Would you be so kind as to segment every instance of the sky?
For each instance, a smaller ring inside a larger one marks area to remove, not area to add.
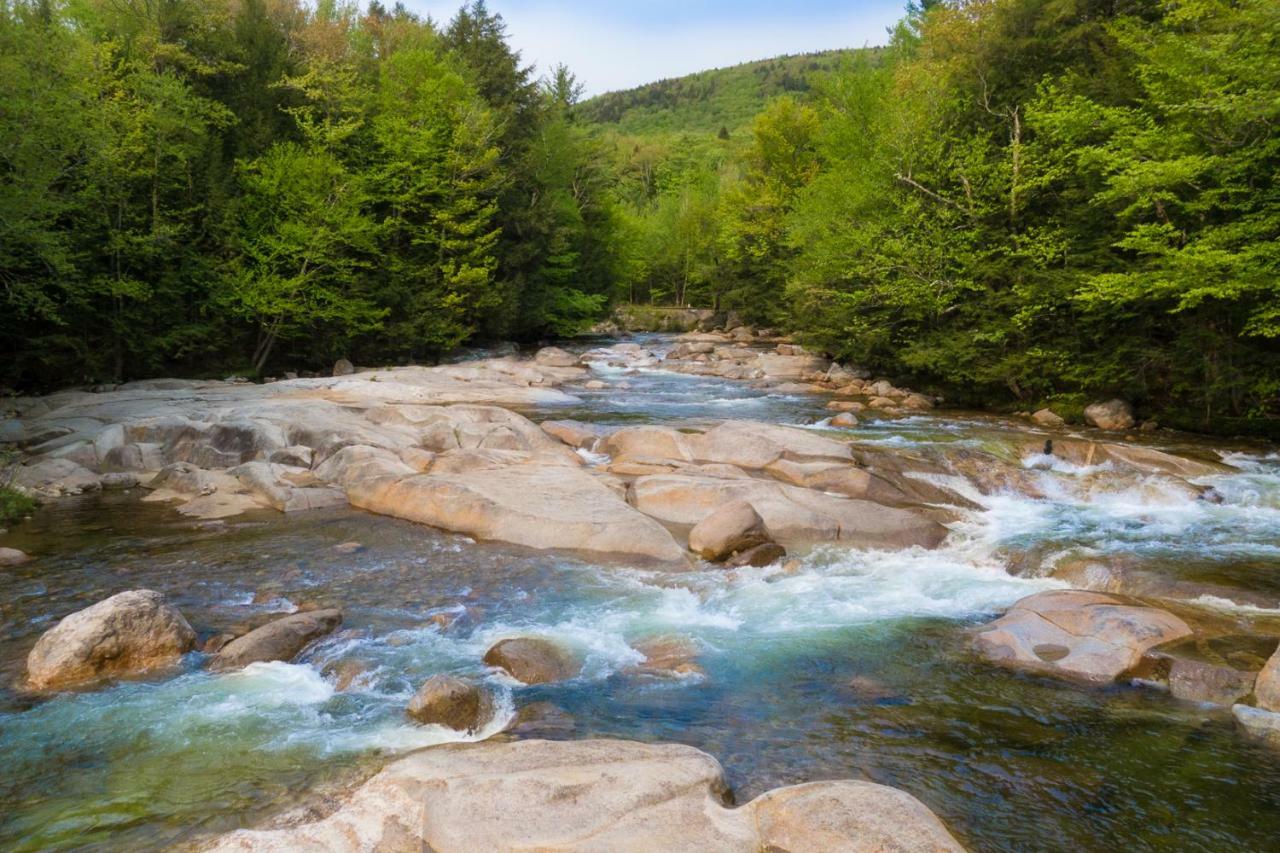
[[[540,76],[559,62],[567,64],[585,86],[588,96],[694,72],[785,54],[885,44],[886,30],[903,15],[905,0],[735,0],[638,0],[631,2],[572,0],[487,0],[490,10],[504,15],[511,43]],[[462,0],[404,0],[406,7],[444,24],[452,17]]]

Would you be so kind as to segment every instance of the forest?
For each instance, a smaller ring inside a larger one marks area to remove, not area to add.
[[[707,116],[741,115],[742,89],[732,88],[736,111],[692,110],[704,127],[619,119],[626,104],[674,104],[675,95],[580,103],[581,85],[563,65],[538,76],[509,45],[503,19],[477,0],[441,24],[396,7],[287,0],[5,0],[0,12],[0,384],[20,391],[169,374],[259,377],[322,366],[343,355],[365,364],[431,361],[466,343],[574,336],[626,302],[714,307],[792,334],[809,346],[962,403],[1014,411],[1049,403],[1068,415],[1099,395],[1123,395],[1165,425],[1222,433],[1280,434],[1280,5],[1271,0],[948,0],[910,5],[883,49],[782,66],[752,120],[709,130]],[[668,85],[683,100],[714,99],[716,87]]]

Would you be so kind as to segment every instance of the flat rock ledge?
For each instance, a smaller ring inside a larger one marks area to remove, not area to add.
[[[435,851],[439,853],[486,851],[773,851],[838,853],[842,851],[960,851],[964,849],[925,805],[904,791],[863,781],[828,781],[775,789],[739,808],[731,808],[722,769],[713,757],[689,746],[608,740],[558,741],[528,740],[503,743],[453,744],[428,748],[392,763],[353,793],[345,805],[326,819],[288,829],[264,831],[242,830],[217,838],[207,849],[215,851]]]

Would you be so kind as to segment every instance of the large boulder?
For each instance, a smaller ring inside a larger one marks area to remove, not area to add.
[[[1136,423],[1132,407],[1128,402],[1118,399],[1108,401],[1093,403],[1084,410],[1084,416],[1086,423],[1097,428],[1110,431],[1121,431],[1131,429]]]
[[[347,495],[352,505],[377,513],[403,518],[487,540],[502,541],[539,549],[572,549],[598,553],[630,555],[665,561],[683,561],[685,552],[664,527],[633,509],[606,485],[579,468],[561,466],[518,465],[504,468],[446,475],[421,475],[399,479],[391,477],[364,478],[348,486]]]
[[[994,663],[1092,683],[1109,683],[1138,664],[1145,652],[1153,647],[1192,635],[1191,629],[1179,617],[1157,608],[1130,603],[1111,595],[1073,590],[1054,590],[1038,593],[1018,601],[1009,612],[977,633],[975,642],[980,653]]]
[[[708,561],[720,561],[736,553],[740,553],[772,541],[764,522],[748,502],[736,501],[719,508],[695,525],[689,536],[689,548]]]
[[[500,641],[490,648],[484,656],[484,663],[502,669],[518,681],[528,685],[562,681],[574,678],[581,673],[582,663],[576,656],[551,641],[539,638],[518,637]]]
[[[311,643],[333,632],[342,622],[342,612],[336,608],[298,613],[274,620],[228,643],[214,657],[210,665],[215,670],[237,669],[256,662],[279,661],[290,662]]]
[[[439,725],[463,732],[474,732],[480,729],[491,719],[493,712],[492,699],[488,692],[471,681],[453,675],[436,675],[427,680],[412,697],[407,709],[408,716],[417,723]]]
[[[40,637],[27,657],[26,685],[34,689],[50,689],[76,685],[104,678],[135,674],[176,664],[184,653],[195,647],[196,635],[184,618],[160,593],[149,590],[133,590],[120,593],[67,616]]]
[[[222,837],[211,848],[216,851],[296,851],[429,850],[445,853],[482,850],[599,851],[703,850],[730,853],[764,851],[847,853],[894,850],[950,853],[964,850],[928,808],[906,792],[867,782],[818,782],[770,791],[738,809],[728,807],[731,795],[718,762],[690,746],[607,740],[552,741],[525,740],[506,743],[448,744],[416,752],[390,765],[360,788],[340,810],[321,821],[285,829],[265,831],[241,830]]]
[[[927,548],[937,547],[948,534],[945,527],[917,512],[758,479],[730,479],[675,474],[640,477],[632,486],[632,500],[638,510],[666,523],[681,525],[696,525],[723,505],[738,501],[750,503],[776,541],[788,548],[821,542],[837,541],[864,548],[898,549],[916,546]]]

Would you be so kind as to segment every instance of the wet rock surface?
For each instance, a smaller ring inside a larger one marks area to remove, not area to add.
[[[975,643],[984,657],[997,664],[1101,684],[1112,682],[1139,663],[1144,652],[1155,646],[1191,635],[1192,629],[1175,615],[1153,607],[1129,603],[1117,597],[1090,592],[1054,590],[1033,595],[1016,603],[1008,613],[976,634]]]
[[[342,624],[342,613],[334,608],[295,614],[271,621],[228,643],[220,649],[209,665],[216,670],[227,670],[241,668],[252,663],[274,661],[292,661],[311,643],[331,633]]]

